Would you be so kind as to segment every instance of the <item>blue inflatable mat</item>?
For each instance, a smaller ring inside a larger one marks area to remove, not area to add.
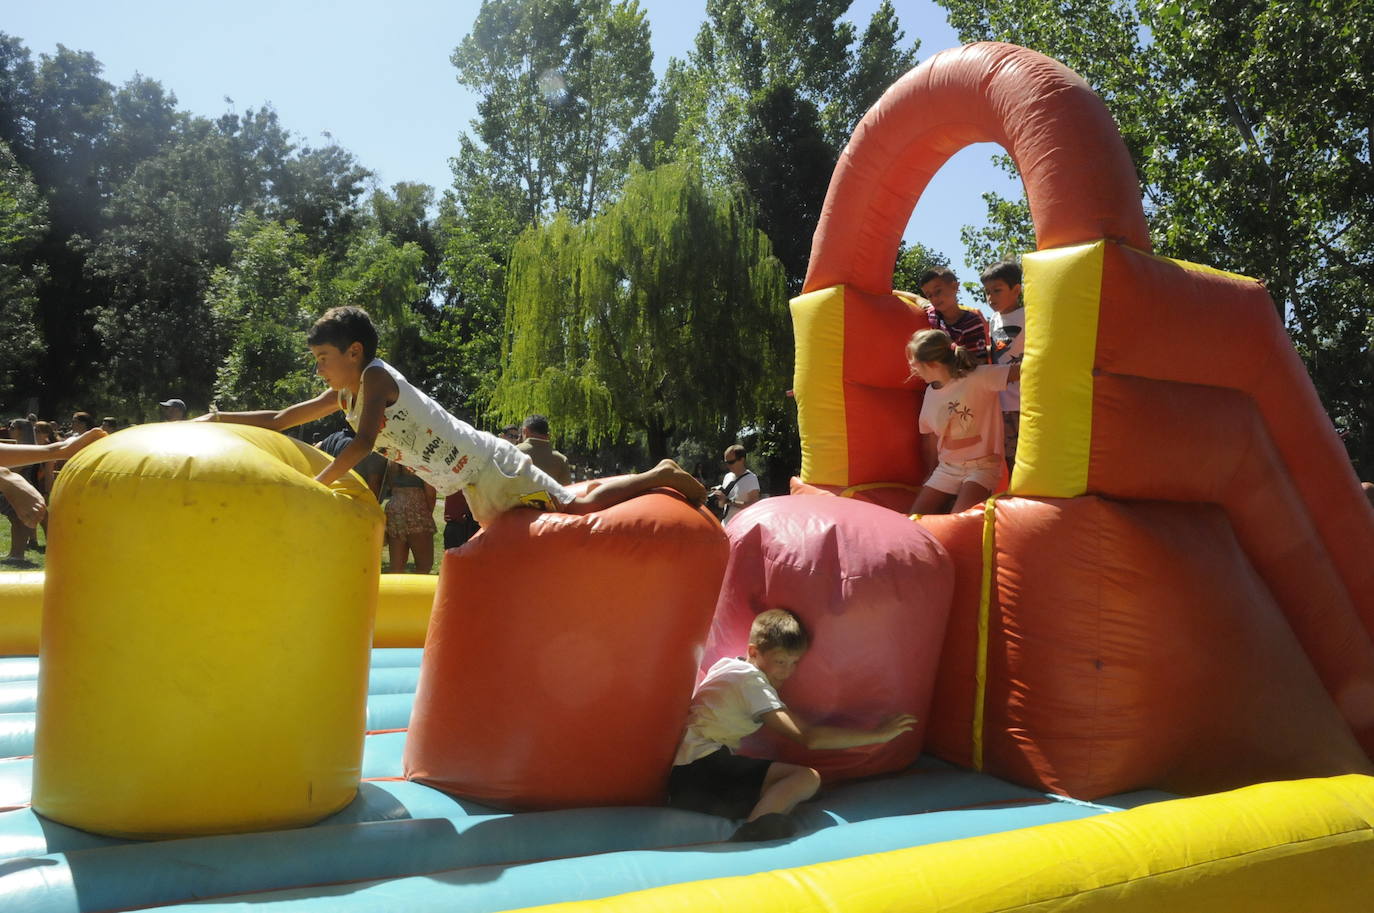
[[[840,785],[799,808],[795,815],[802,837],[771,845],[721,844],[736,827],[730,820],[664,808],[597,808],[509,814],[399,779],[405,732],[381,731],[364,738],[363,782],[352,804],[312,828],[147,842],[97,836],[48,821],[25,806],[0,814],[0,909],[40,913],[76,913],[176,905],[202,900],[194,909],[285,910],[496,910],[561,900],[605,896],[658,885],[796,865],[1110,812],[1113,804],[1066,801],[927,758],[908,774]],[[408,722],[421,651],[375,651],[367,709],[369,730],[402,729]],[[0,759],[0,806],[24,806],[30,799],[32,760]],[[1168,797],[1136,793],[1115,805],[1121,807]]]

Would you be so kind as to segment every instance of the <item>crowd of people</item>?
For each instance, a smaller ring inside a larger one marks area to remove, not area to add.
[[[0,513],[9,521],[10,545],[8,553],[0,562],[5,568],[28,569],[37,567],[38,563],[27,556],[31,552],[42,553],[46,551],[47,528],[46,503],[65,457],[53,456],[20,464],[11,462],[0,464]],[[94,439],[83,437],[97,427],[95,418],[89,412],[77,411],[66,424],[55,420],[40,420],[35,413],[0,424],[0,444],[9,455],[26,452],[25,448],[52,448],[47,453],[58,454],[62,446],[70,442]],[[103,434],[118,429],[117,419],[107,417],[98,424]]]

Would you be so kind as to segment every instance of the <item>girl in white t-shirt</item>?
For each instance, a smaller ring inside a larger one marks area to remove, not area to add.
[[[928,384],[919,417],[924,467],[934,467],[910,509],[917,514],[960,512],[986,499],[999,484],[1004,465],[1004,430],[998,393],[1020,377],[1020,364],[983,365],[963,346],[955,346],[946,332],[934,329],[916,332],[906,344],[906,355],[913,374]]]

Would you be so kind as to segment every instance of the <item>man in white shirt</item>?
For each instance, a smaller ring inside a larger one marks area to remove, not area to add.
[[[760,499],[761,493],[757,476],[746,467],[746,450],[741,444],[733,444],[724,451],[724,461],[728,470],[722,481],[721,486],[712,491],[711,496],[717,504],[726,508],[722,523],[727,524],[740,512]]]

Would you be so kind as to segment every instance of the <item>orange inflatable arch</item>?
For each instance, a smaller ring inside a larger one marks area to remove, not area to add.
[[[1009,492],[985,510],[923,520],[955,554],[959,575],[927,745],[941,755],[1020,781],[1083,796],[1153,785],[1193,793],[1267,779],[1370,770],[1374,729],[1374,515],[1266,289],[1255,279],[1152,255],[1135,169],[1107,109],[1082,79],[1051,58],[1009,44],[981,43],[940,53],[896,83],[866,115],[838,163],[815,237],[804,293],[791,303],[797,340],[796,396],[803,442],[803,470],[793,489],[850,495],[905,510],[925,474],[916,447],[921,384],[908,378],[902,343],[927,322],[919,308],[891,291],[892,270],[902,234],[923,188],[948,157],[973,142],[998,142],[1018,164],[1034,221],[1038,250],[1023,256],[1027,318],[1020,443]]]

